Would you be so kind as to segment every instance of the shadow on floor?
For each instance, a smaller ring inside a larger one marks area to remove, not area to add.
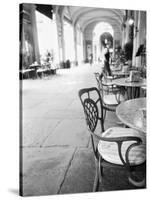
[[[117,168],[104,168],[104,172],[102,184],[99,187],[99,191],[112,191],[121,190],[138,189],[142,189],[146,188],[146,185],[141,187],[136,187],[129,183],[127,175],[128,174],[124,171],[126,170],[121,170]],[[135,175],[136,180],[142,180],[143,176],[145,176],[146,170],[144,165],[142,166],[141,166],[136,170]]]

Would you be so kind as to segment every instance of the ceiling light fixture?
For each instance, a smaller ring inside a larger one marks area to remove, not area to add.
[[[128,22],[131,27],[134,23],[134,21],[131,17],[128,21]]]

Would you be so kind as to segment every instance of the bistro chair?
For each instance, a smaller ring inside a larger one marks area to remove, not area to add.
[[[94,153],[96,169],[95,177],[93,187],[93,191],[97,191],[99,184],[102,183],[103,173],[103,167],[119,167],[125,170],[128,176],[128,181],[138,187],[144,186],[145,180],[136,181],[134,176],[132,172],[135,172],[136,167],[142,165],[145,161],[145,136],[141,137],[140,133],[130,128],[113,127],[106,130],[104,130],[103,106],[103,102],[99,90],[95,87],[90,88],[85,88],[80,90],[78,94],[84,111],[86,123],[89,132],[91,137],[92,147]]]
[[[111,81],[109,82],[106,81],[104,75],[99,73],[94,73],[95,75],[96,80],[99,91],[102,99],[103,105],[103,106],[107,108],[105,109],[104,110],[104,118],[105,120],[106,112],[106,111],[110,111],[115,112],[116,110],[116,106],[121,102],[125,100],[124,95],[124,90],[120,89],[120,88],[113,84],[112,83]]]

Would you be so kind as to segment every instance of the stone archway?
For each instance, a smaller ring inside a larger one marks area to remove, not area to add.
[[[103,51],[104,47],[106,44],[106,42],[109,46],[109,48],[113,49],[113,45],[114,31],[113,27],[108,23],[106,22],[101,22],[99,23],[94,27],[93,32],[93,57],[95,62],[97,62],[101,60],[103,60]]]

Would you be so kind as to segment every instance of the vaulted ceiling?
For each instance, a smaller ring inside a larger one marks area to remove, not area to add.
[[[123,19],[125,15],[125,10],[113,9],[103,8],[89,7],[69,6],[59,6],[59,8],[58,8],[68,20],[70,20],[74,26],[79,26],[80,28],[84,33],[86,35],[91,38],[92,36],[93,31],[95,27],[98,23],[103,22],[109,23],[112,27],[114,31],[114,37],[117,39],[121,39],[122,35],[122,29]]]
[[[87,29],[94,29],[95,26],[100,22],[106,22],[110,24],[114,30],[115,35],[121,35],[121,29],[123,21],[123,18],[125,14],[125,10],[113,9],[104,8],[88,7],[67,6],[64,6],[63,9],[64,16],[71,20],[74,25],[78,25],[81,29],[83,32]]]

